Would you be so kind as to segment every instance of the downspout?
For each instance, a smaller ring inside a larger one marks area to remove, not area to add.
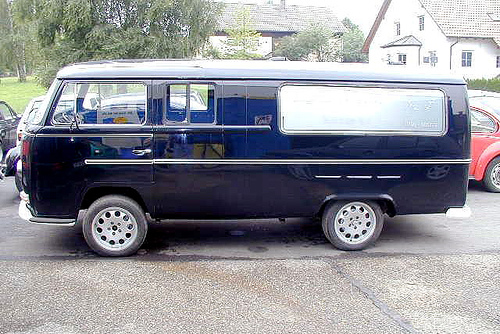
[[[451,43],[450,50],[450,70],[452,70],[452,54],[453,50],[452,50],[455,45],[458,44],[459,40],[459,37],[457,37],[456,43],[455,41],[452,45]]]

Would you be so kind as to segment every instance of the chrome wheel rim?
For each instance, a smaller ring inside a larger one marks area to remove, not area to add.
[[[129,211],[118,207],[112,207],[101,210],[93,220],[91,228],[92,230],[92,236],[99,245],[105,249],[116,251],[128,248],[137,238],[137,230],[138,226],[135,218]]]
[[[374,210],[368,205],[361,202],[353,202],[345,205],[336,213],[334,225],[336,234],[343,242],[352,245],[359,244],[369,239],[373,235],[377,223],[377,219]]]
[[[498,164],[496,164],[493,169],[491,175],[491,180],[494,186],[500,189],[500,163]]]

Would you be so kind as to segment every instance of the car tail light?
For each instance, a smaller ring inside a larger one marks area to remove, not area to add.
[[[31,144],[29,140],[30,139],[23,139],[21,142],[21,158],[20,156],[21,162],[21,178],[24,191],[28,192],[27,187],[25,186],[27,183],[27,178],[29,177],[30,171],[30,164],[31,160],[30,153],[31,147],[30,149]]]
[[[30,150],[30,142],[27,140],[22,140],[22,152],[23,160],[25,160],[27,155],[29,154]]]

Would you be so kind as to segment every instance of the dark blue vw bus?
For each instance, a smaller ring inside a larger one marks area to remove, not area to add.
[[[345,250],[361,250],[376,241],[382,229],[384,215],[440,213],[466,214],[465,206],[470,156],[470,132],[466,86],[462,78],[372,71],[367,67],[356,67],[339,64],[251,61],[104,61],[68,66],[59,72],[35,121],[26,129],[22,147],[22,179],[24,191],[19,210],[21,217],[35,223],[70,225],[81,222],[85,238],[92,249],[104,256],[123,256],[135,253],[145,240],[149,221],[168,219],[185,219],[321,217],[325,235],[335,247]]]

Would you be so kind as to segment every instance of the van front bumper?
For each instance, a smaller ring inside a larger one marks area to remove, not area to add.
[[[30,206],[29,200],[29,196],[23,191],[19,194],[21,199],[19,204],[18,213],[22,219],[32,223],[40,224],[44,225],[67,226],[74,226],[76,222],[75,219],[52,218],[38,217],[35,216],[33,211]]]

